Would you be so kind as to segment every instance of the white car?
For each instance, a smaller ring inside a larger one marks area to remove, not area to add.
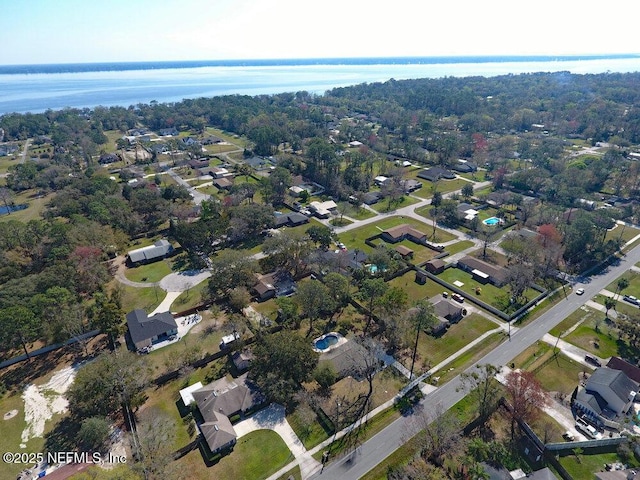
[[[579,288],[576,290],[576,294],[579,295],[583,295],[584,293],[584,288]]]

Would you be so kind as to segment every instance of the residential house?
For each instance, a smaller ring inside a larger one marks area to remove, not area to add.
[[[0,145],[0,156],[7,156],[17,151],[18,149],[17,145],[11,144],[7,144],[3,145]]]
[[[423,187],[423,183],[413,179],[405,179],[407,180],[402,180],[400,181],[400,185],[407,194],[415,191]]]
[[[446,264],[442,259],[432,259],[425,264],[424,267],[429,273],[436,275],[441,273],[445,270]]]
[[[218,144],[224,142],[224,140],[218,137],[211,135],[203,139],[202,142],[203,145],[209,145]]]
[[[456,177],[454,173],[444,168],[440,167],[433,167],[431,168],[422,170],[416,177],[434,182],[435,182],[441,179],[455,179]]]
[[[158,134],[160,136],[175,136],[179,135],[179,134],[178,130],[174,127],[170,128],[159,129]]]
[[[381,176],[377,176],[374,178],[374,182],[377,186],[381,187],[391,183],[391,179],[388,177],[384,176],[380,175]]]
[[[329,250],[325,251],[319,250],[315,253],[318,257],[318,263],[323,266],[323,273],[329,270],[336,271],[345,275],[348,275],[351,271],[363,268],[367,259],[367,254],[359,249],[347,250],[347,251],[338,249],[336,250]]]
[[[466,221],[470,221],[477,217],[478,213],[478,210],[474,209],[472,204],[466,203],[467,202],[463,202],[458,205],[457,209],[459,217]]]
[[[188,162],[188,164],[191,168],[195,169],[208,168],[209,166],[209,160],[206,158],[203,158],[199,159],[193,159]]]
[[[286,213],[275,214],[275,227],[279,228],[283,226],[289,226],[293,227],[305,224],[309,222],[309,218],[302,213],[294,212]]]
[[[406,239],[419,244],[424,244],[427,238],[426,234],[407,224],[402,224],[383,231],[381,235],[384,240],[390,243],[396,243]]]
[[[332,200],[322,202],[314,201],[309,203],[309,209],[319,218],[327,218],[333,213],[337,210],[337,204]]]
[[[228,177],[224,177],[222,178],[217,178],[213,179],[212,184],[217,188],[221,190],[230,190],[233,185],[233,181],[232,178]]]
[[[212,454],[232,447],[235,443],[237,436],[229,418],[235,415],[242,415],[262,404],[265,400],[258,390],[247,379],[247,375],[245,374],[232,381],[222,378],[192,392],[190,392],[204,421],[198,426]]]
[[[477,171],[477,165],[474,163],[460,158],[457,162],[452,165],[451,169],[460,173],[472,173]]]
[[[210,175],[214,178],[222,178],[231,176],[234,175],[225,168],[221,167],[213,167],[209,169],[209,175]]]
[[[434,312],[439,321],[432,329],[432,334],[437,334],[441,333],[445,330],[452,324],[458,323],[466,314],[466,309],[460,306],[454,304],[447,299],[441,298],[433,304],[434,308]]]
[[[374,191],[372,192],[368,192],[364,194],[362,198],[364,204],[371,205],[375,204],[380,201],[383,197],[382,193],[378,191]]]
[[[174,250],[173,246],[165,239],[162,239],[157,241],[152,245],[129,251],[126,256],[127,263],[133,266],[154,262],[164,258],[171,254]]]
[[[104,153],[100,155],[99,160],[98,160],[100,164],[107,164],[114,163],[120,161],[120,159],[117,154],[113,153]]]
[[[640,368],[618,357],[613,356],[609,361],[606,366],[611,369],[619,370],[625,373],[629,378],[635,382],[640,384]]]
[[[498,287],[500,287],[506,283],[508,275],[508,271],[506,268],[489,263],[471,256],[466,256],[457,261],[457,267],[470,273],[475,280],[481,283],[490,283]]]
[[[200,142],[195,138],[189,136],[181,139],[181,143],[182,142],[184,146],[195,146],[200,145]]]
[[[265,301],[271,298],[285,296],[293,294],[296,290],[296,286],[294,281],[289,273],[285,271],[280,271],[257,276],[257,281],[252,288],[252,290],[255,294],[258,301]]]
[[[599,424],[606,424],[607,420],[613,420],[618,416],[629,411],[638,393],[639,383],[632,380],[622,371],[606,367],[600,367],[595,370],[588,380],[584,389],[580,387],[573,404],[593,421]]]
[[[131,339],[133,343],[138,350],[150,347],[155,343],[165,340],[172,336],[177,335],[177,324],[173,316],[170,312],[157,313],[149,318],[143,309],[137,309],[130,312],[126,315],[126,319]]]

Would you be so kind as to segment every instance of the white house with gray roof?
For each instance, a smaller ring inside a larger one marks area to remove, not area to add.
[[[127,258],[127,262],[133,266],[153,262],[164,258],[173,252],[173,247],[165,238],[157,241],[152,245],[129,251],[126,256]]]

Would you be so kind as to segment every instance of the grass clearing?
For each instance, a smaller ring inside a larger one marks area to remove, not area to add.
[[[564,456],[560,456],[559,460],[562,465],[573,478],[578,479],[587,479],[595,477],[594,473],[604,471],[604,465],[608,463],[614,463],[622,461],[616,452],[607,453],[587,454],[584,453],[570,454]],[[633,458],[627,465],[631,468],[640,466],[640,462]]]
[[[268,477],[293,460],[293,456],[280,436],[272,430],[258,430],[239,438],[232,452],[222,458],[211,466],[207,467],[199,450],[194,450],[176,462],[183,476],[192,480],[225,479],[233,479],[260,480]]]
[[[444,371],[437,372],[439,375],[439,383],[441,384],[445,383],[461,373],[472,364],[480,359],[495,348],[507,338],[505,334],[501,332],[492,334],[477,345],[464,353],[446,366]]]
[[[421,334],[418,345],[417,365],[423,364],[426,368],[427,365],[433,366],[438,364],[470,343],[485,333],[497,327],[495,323],[478,314],[472,314],[451,326],[443,335],[436,337],[426,334]],[[409,357],[405,362],[409,369],[411,360]]]
[[[148,313],[154,310],[162,301],[167,293],[158,286],[147,287],[143,288],[137,288],[122,284],[118,282],[115,286],[122,292],[122,307],[123,311],[128,312],[135,309],[143,309]],[[118,281],[113,279],[112,283]]]
[[[163,258],[162,260],[151,263],[130,268],[125,269],[125,275],[129,280],[137,282],[157,282],[173,271],[169,261]]]
[[[416,220],[402,216],[392,216],[383,218],[376,222],[345,232],[340,235],[342,241],[350,248],[359,248],[367,252],[371,252],[371,248],[364,243],[365,239],[377,235],[390,228],[403,224],[408,224],[429,236],[433,230],[432,226]],[[453,240],[457,237],[441,229],[437,229],[436,234],[440,242]]]
[[[392,212],[396,209],[412,205],[417,203],[421,200],[408,196],[402,196],[398,201],[392,202],[384,199],[377,203],[371,206],[375,210],[380,213],[387,213]]]

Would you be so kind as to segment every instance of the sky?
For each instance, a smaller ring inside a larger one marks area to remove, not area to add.
[[[378,57],[407,56],[508,55],[549,55],[639,53],[640,47],[633,24],[640,14],[640,2],[629,0],[610,0],[596,3],[572,0],[538,0],[534,2],[521,2],[510,0],[396,0],[389,2],[363,0],[0,0],[0,65],[63,63],[187,60]]]

